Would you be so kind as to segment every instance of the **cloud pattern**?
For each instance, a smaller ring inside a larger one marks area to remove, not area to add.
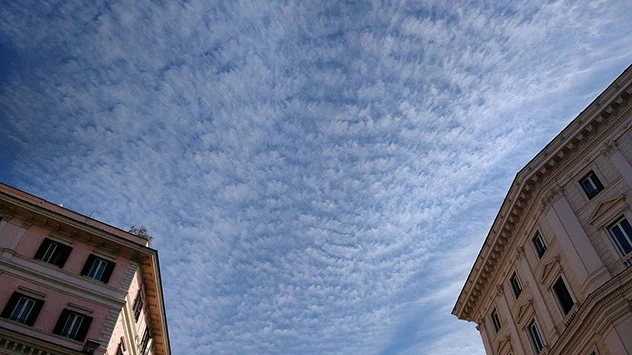
[[[0,178],[10,184],[118,226],[146,224],[160,253],[173,353],[184,354],[484,354],[474,325],[459,321],[449,314],[513,175],[632,61],[632,5],[622,0],[579,3],[572,1],[295,1],[215,0],[108,2],[98,1],[4,1],[0,7]]]

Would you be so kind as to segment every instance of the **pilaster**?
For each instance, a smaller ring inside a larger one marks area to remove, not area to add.
[[[505,324],[509,327],[509,331],[512,339],[512,344],[517,345],[513,347],[514,355],[526,355],[524,349],[524,345],[516,327],[517,322],[514,319],[507,300],[506,295],[501,284],[497,288],[497,294],[498,306],[502,315],[504,315],[506,321]]]
[[[540,290],[538,283],[535,278],[524,254],[524,248],[519,246],[517,253],[517,265],[521,275],[526,281],[535,300],[534,305],[538,315],[538,319],[541,320],[546,328],[555,332],[556,338],[560,334],[559,330],[554,323],[549,309]]]
[[[485,326],[485,319],[480,319],[476,327],[480,334],[482,339],[486,354],[493,354],[493,349],[490,342],[488,329]]]

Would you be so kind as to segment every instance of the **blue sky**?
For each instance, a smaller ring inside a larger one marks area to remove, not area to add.
[[[632,4],[628,1],[315,1],[25,1],[0,1],[0,181],[120,227],[147,225],[160,255],[173,354],[484,354],[475,324],[459,321],[449,314],[514,174],[632,62]]]

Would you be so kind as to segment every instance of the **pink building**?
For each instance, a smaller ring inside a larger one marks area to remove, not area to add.
[[[0,185],[0,354],[57,355],[99,354],[122,355],[170,355],[170,350],[157,251],[150,248],[148,240],[92,219],[6,185]]]

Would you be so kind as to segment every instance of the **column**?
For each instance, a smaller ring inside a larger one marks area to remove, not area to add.
[[[632,167],[625,157],[623,155],[619,149],[615,142],[608,142],[604,150],[605,155],[607,156],[614,166],[620,173],[628,185],[632,187]]]
[[[561,195],[557,199],[553,204],[546,217],[552,228],[557,238],[560,245],[572,267],[574,273],[580,283],[584,284],[590,274],[602,267],[603,263],[597,253],[576,216],[572,210],[565,196]]]
[[[485,320],[480,320],[477,325],[476,328],[479,332],[481,336],[486,353],[487,354],[493,354],[493,349],[490,343],[488,332],[486,327],[485,326]]]
[[[505,294],[503,290],[502,286],[498,286],[497,303],[500,314],[505,316],[503,325],[505,325],[509,327],[514,355],[526,355],[524,349],[525,349],[520,336],[519,335],[516,325],[517,324],[513,317]]]
[[[539,288],[538,283],[534,276],[527,260],[524,254],[524,248],[519,246],[517,253],[517,266],[521,276],[526,282],[528,284],[534,299],[534,305],[538,318],[547,329],[555,332],[555,336],[559,336],[559,329],[555,326],[548,307]]]

